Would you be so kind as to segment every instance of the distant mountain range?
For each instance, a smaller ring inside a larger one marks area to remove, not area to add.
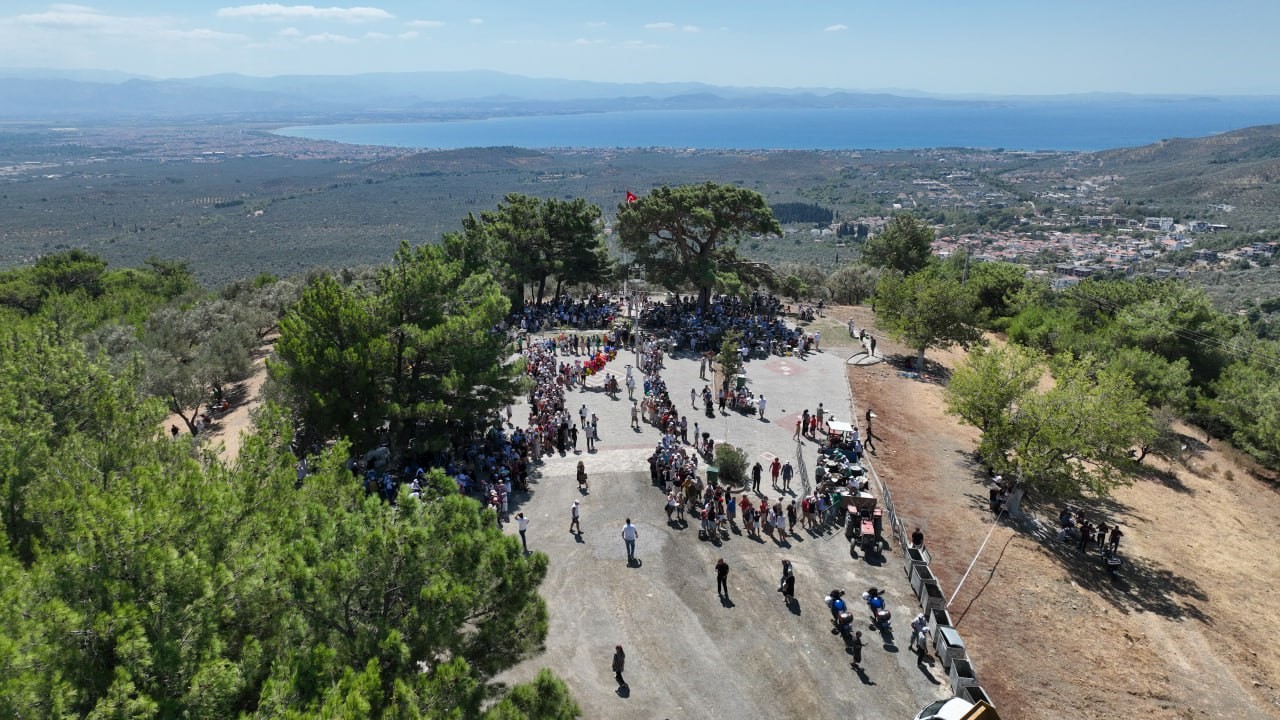
[[[234,118],[289,122],[323,116],[329,119],[386,119],[589,112],[644,109],[831,108],[890,108],[995,104],[1024,101],[1124,102],[1181,99],[1120,95],[1081,95],[1031,98],[997,97],[965,98],[927,96],[907,90],[870,92],[823,88],[728,87],[694,83],[615,83],[527,77],[491,71],[376,73],[345,76],[300,75],[261,77],[227,74],[181,79],[156,79],[106,71],[78,70],[0,69],[0,120],[56,123],[97,119],[112,121],[147,118]]]

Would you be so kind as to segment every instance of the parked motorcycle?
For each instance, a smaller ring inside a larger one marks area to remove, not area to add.
[[[873,587],[862,595],[870,611],[871,629],[883,632],[891,632],[891,613],[886,605],[880,589]]]

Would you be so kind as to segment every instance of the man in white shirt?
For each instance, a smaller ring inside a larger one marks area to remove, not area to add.
[[[526,532],[529,525],[529,519],[525,516],[523,512],[518,512],[516,518],[518,525],[518,530],[521,538],[523,549],[527,555],[529,551],[527,545]]]
[[[626,546],[628,558],[628,565],[635,561],[635,543],[638,536],[638,529],[631,523],[631,519],[628,517],[622,531],[622,537]]]

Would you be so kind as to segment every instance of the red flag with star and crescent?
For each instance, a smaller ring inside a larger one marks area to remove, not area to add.
[[[627,190],[626,194],[625,199],[628,204],[636,202],[639,198],[633,193]]]

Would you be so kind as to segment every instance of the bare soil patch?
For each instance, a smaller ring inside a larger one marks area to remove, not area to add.
[[[1229,448],[1191,441],[1188,466],[1161,467],[1107,499],[1082,503],[1091,518],[1123,526],[1121,553],[1126,563],[1116,581],[1103,570],[1096,549],[1086,553],[1055,540],[1052,527],[1059,506],[1030,504],[1023,508],[1048,530],[1001,521],[949,608],[965,640],[982,684],[1006,718],[1280,718],[1280,649],[1271,641],[1280,606],[1274,578],[1280,577],[1280,545],[1273,530],[1280,524],[1280,500],[1274,483],[1243,468]],[[908,528],[923,527],[944,592],[950,597],[991,528],[985,472],[972,461],[979,433],[945,414],[943,390],[948,371],[964,354],[929,352],[931,373],[918,380],[902,374],[892,362],[847,369],[856,403],[876,409],[877,453],[872,461],[890,486]],[[831,342],[824,326],[823,346],[853,343],[838,331],[851,315],[859,326],[875,325],[870,309],[835,307],[815,324],[832,326]],[[889,357],[914,355],[877,330],[878,345]]]
[[[271,337],[253,353],[253,371],[248,378],[234,386],[228,394],[232,401],[230,409],[225,412],[211,417],[211,423],[201,435],[202,441],[217,449],[222,460],[232,463],[236,460],[241,447],[243,433],[250,431],[253,426],[253,413],[261,404],[262,388],[267,378],[266,358],[270,356],[275,338]],[[165,419],[163,426],[166,433],[171,426],[178,426],[184,433],[187,427],[178,415],[172,414]]]

